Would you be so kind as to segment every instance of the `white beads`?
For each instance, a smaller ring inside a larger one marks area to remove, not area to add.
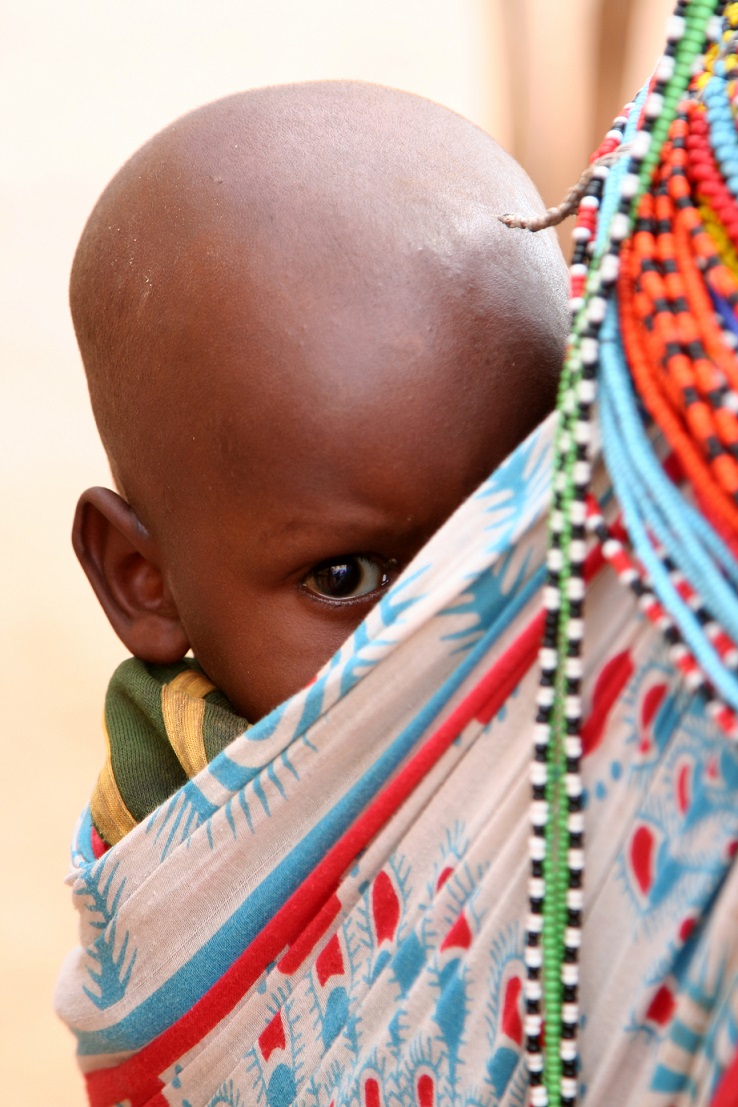
[[[535,1075],[538,1079],[543,1070],[543,1061],[542,1054],[539,1052],[531,1055],[529,1069],[531,1076]]]
[[[535,861],[543,861],[546,854],[546,845],[545,838],[538,835],[531,835],[529,839],[529,850],[531,859]]]
[[[528,918],[527,925],[527,930],[529,934],[535,936],[541,933],[542,927],[542,916],[537,913],[531,913]]]
[[[564,936],[564,941],[567,947],[572,949],[581,947],[581,930],[578,928],[567,927]],[[574,1016],[563,1016],[569,1021],[577,1021],[577,1017],[576,1013],[577,1009],[575,1005],[567,1005],[575,1012]]]
[[[564,742],[564,747],[567,758],[578,758],[581,756],[582,750],[581,738],[577,735],[567,735]]]
[[[596,395],[596,384],[593,378],[581,378],[577,385],[577,397],[580,403],[587,404],[593,403]]]
[[[536,828],[545,828],[548,817],[548,803],[544,800],[532,801],[531,808],[531,823]]]
[[[570,1040],[563,1039],[560,1048],[560,1057],[566,1061],[572,1061],[576,1059],[576,1043]]]
[[[622,212],[617,212],[613,217],[610,224],[610,236],[613,241],[620,242],[624,240],[629,233],[630,223],[628,216]]]
[[[591,478],[591,464],[587,461],[579,460],[574,463],[572,475],[574,485],[587,486]]]
[[[609,284],[613,284],[617,279],[619,272],[619,258],[615,255],[611,253],[606,253],[602,259],[600,266],[600,274],[603,282]],[[643,134],[647,132],[639,132]]]
[[[550,708],[552,706],[554,698],[554,692],[553,688],[544,686],[539,686],[536,696],[536,704],[539,708],[546,709]]]
[[[594,296],[589,304],[587,313],[589,321],[598,326],[604,321],[607,306],[607,302],[602,296]]]
[[[706,36],[708,40],[714,43],[719,42],[722,36],[722,22],[720,16],[716,15],[712,15],[709,19],[706,32]]]
[[[662,95],[656,92],[651,92],[647,98],[644,107],[644,111],[646,116],[651,119],[657,118],[661,113],[663,109],[663,99]]]
[[[536,1003],[540,1002],[542,995],[542,990],[540,982],[538,980],[530,978],[526,980],[524,987],[524,994],[526,1001]]]
[[[592,365],[596,364],[598,356],[598,344],[596,339],[586,337],[581,340],[580,351],[582,362],[586,365]]]
[[[685,28],[685,19],[681,16],[673,15],[668,19],[666,30],[667,38],[670,43],[676,43],[682,38]]]
[[[704,682],[704,679],[699,669],[696,668],[686,673],[684,678],[686,686],[691,692],[696,692],[700,689]]]
[[[577,1084],[576,1079],[569,1077],[562,1076],[561,1083],[561,1092],[563,1097],[573,1100],[577,1092]]]
[[[564,698],[564,714],[567,719],[577,719],[581,713],[581,696],[570,694]],[[567,658],[567,661],[580,660],[576,658]],[[570,675],[565,667],[565,672],[568,678]]]
[[[545,1088],[541,1085],[538,1085],[531,1088],[530,1093],[530,1101],[531,1107],[548,1107],[548,1095]],[[530,1060],[529,1062],[529,1069],[530,1067]]]
[[[562,969],[561,979],[566,986],[572,987],[578,985],[579,977],[578,967],[576,964],[564,963]]]
[[[669,651],[670,660],[678,667],[683,660],[688,656],[689,651],[683,642],[677,642],[670,646]]]
[[[546,785],[548,777],[547,769],[545,763],[533,761],[530,767],[530,780],[532,785],[538,787],[542,787]]]
[[[579,446],[588,446],[591,440],[592,434],[590,424],[580,419],[574,426],[574,437],[575,443]]]
[[[547,558],[547,562],[549,569],[556,573],[560,572],[563,566],[563,555],[561,550],[557,547],[551,547],[548,552]]]
[[[673,56],[664,54],[659,60],[655,69],[654,76],[657,81],[666,83],[672,78],[674,71],[675,61]]]
[[[566,794],[571,799],[578,799],[582,793],[582,784],[579,774],[571,773],[566,773],[564,778]]]
[[[633,157],[640,161],[646,157],[650,148],[651,140],[651,135],[650,131],[644,130],[640,130],[634,135],[631,146]]]
[[[639,179],[637,175],[629,172],[625,174],[621,182],[620,191],[623,198],[627,200],[632,200],[637,193],[639,184]]]
[[[546,585],[544,588],[543,597],[543,604],[547,611],[557,611],[560,607],[560,597],[557,589],[550,585]]]
[[[525,958],[527,966],[534,971],[540,970],[542,963],[542,951],[540,946],[527,946]]]
[[[583,668],[581,658],[577,657],[567,657],[565,663],[564,671],[568,680],[581,680],[583,673]],[[575,717],[579,713],[581,706],[578,698],[567,697],[567,703],[566,714]]]

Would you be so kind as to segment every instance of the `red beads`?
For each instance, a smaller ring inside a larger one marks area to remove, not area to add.
[[[729,390],[738,389],[738,366],[734,352],[727,346],[709,294],[710,288],[730,303],[738,302],[738,282],[719,254],[715,241],[706,228],[692,191],[706,184],[728,222],[738,223],[738,209],[720,176],[709,146],[703,111],[691,100],[673,122],[650,190],[641,198],[632,240],[623,247],[618,290],[623,343],[636,387],[649,414],[673,450],[700,503],[721,531],[738,532],[738,414],[725,400]]]

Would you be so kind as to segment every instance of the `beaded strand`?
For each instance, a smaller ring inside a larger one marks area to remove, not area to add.
[[[670,123],[690,79],[694,58],[705,47],[706,27],[716,5],[681,0],[669,25],[667,46],[644,104],[642,126],[633,136],[628,172],[619,173],[620,193],[607,226],[607,238],[583,271],[592,243],[606,170],[594,180],[580,205],[571,288],[575,318],[560,391],[546,586],[544,592],[545,626],[540,658],[541,677],[534,740],[532,779],[530,913],[526,945],[526,1042],[532,1107],[575,1107],[578,1083],[578,951],[581,939],[584,850],[581,773],[581,696],[586,504],[591,477],[590,447],[601,329],[618,279],[621,245],[628,235],[641,193],[649,181]]]
[[[720,685],[734,708],[738,702],[738,684],[726,673],[723,661],[712,649],[710,640],[677,595],[665,565],[656,566],[651,535],[660,518],[677,518],[679,525],[670,529],[675,565],[706,589],[707,608],[731,624],[733,637],[738,631],[733,560],[713,532],[735,543],[736,393],[731,386],[736,374],[735,345],[712,309],[716,293],[709,283],[720,273],[723,293],[736,293],[735,277],[724,267],[691,199],[685,161],[689,124],[700,118],[701,106],[687,100],[671,126],[651,192],[641,200],[635,234],[625,250],[619,287],[621,335],[633,379],[653,421],[681,455],[693,497],[714,527],[706,526],[704,518],[683,528],[686,504],[667,491],[671,508],[651,518],[646,531],[631,513],[631,538],[641,535],[639,560],[658,568],[660,600],[673,610],[711,680]],[[610,462],[619,454],[627,465],[631,448],[624,452],[616,441],[604,444]],[[614,402],[622,413],[616,420],[619,435],[636,441],[623,419],[623,396]],[[655,503],[665,501],[654,490]],[[732,583],[728,588],[723,578],[727,573]],[[622,488],[630,482],[630,476],[621,480]]]
[[[574,1101],[575,1089],[563,1088],[564,1064],[553,1072],[560,1085],[549,1101],[543,1062],[543,988],[541,976],[550,929],[544,935],[544,909],[547,882],[546,861],[551,849],[552,829],[549,813],[552,808],[549,733],[556,693],[554,681],[557,659],[556,650],[561,583],[561,568],[556,552],[549,552],[545,591],[546,623],[540,656],[541,682],[537,698],[538,710],[534,739],[534,759],[531,769],[532,799],[530,852],[531,856],[530,913],[526,942],[526,1045],[532,1104],[537,1107],[556,1101],[558,1090],[562,1093],[561,1102]],[[626,119],[619,116],[607,138],[607,149],[594,155],[595,166],[580,204],[574,235],[574,252],[570,269],[571,309],[574,317],[582,304],[587,263],[593,248],[598,206],[609,167],[600,160],[601,152],[612,154],[621,141]],[[559,993],[560,978],[549,971],[552,959],[549,955],[548,996],[553,986],[557,1002],[561,1001],[561,1036],[576,1047],[576,1032],[578,1024],[577,980],[569,978],[563,994]],[[567,828],[569,850],[579,850],[578,862],[583,858],[583,822],[581,812],[581,790],[576,787],[577,748],[570,748],[570,768],[574,769],[575,782],[569,798]],[[576,951],[581,929],[581,903],[577,901],[577,888],[572,888],[566,897],[568,946]],[[581,595],[576,594],[576,585],[567,587],[570,627],[575,634],[581,623]],[[562,502],[560,482],[555,492],[555,520],[552,526],[552,548],[558,548]],[[565,1058],[567,1082],[576,1079],[576,1051]],[[560,914],[561,888],[557,886],[557,906]],[[558,445],[560,449],[567,443],[560,432]],[[584,521],[574,519],[574,524],[578,529]],[[550,1017],[550,1003],[546,1010],[547,1024]],[[571,365],[566,364],[564,374],[570,373]]]

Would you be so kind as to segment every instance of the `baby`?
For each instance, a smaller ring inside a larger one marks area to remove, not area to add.
[[[524,172],[486,134],[450,111],[412,95],[370,85],[332,82],[269,88],[226,98],[179,119],[136,153],[105,190],[82,235],[71,275],[71,307],[94,410],[117,490],[92,488],[81,495],[72,534],[76,553],[115,631],[138,662],[126,662],[112,686],[106,709],[110,756],[92,803],[93,820],[103,844],[116,841],[238,733],[310,681],[439,526],[552,408],[567,325],[565,269],[554,236],[508,231],[497,219],[505,211],[540,211],[540,200]],[[193,755],[190,699],[212,724]],[[186,706],[173,704],[166,690],[176,684]]]

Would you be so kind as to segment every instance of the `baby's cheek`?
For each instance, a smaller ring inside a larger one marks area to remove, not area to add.
[[[315,681],[317,674],[353,633],[370,611],[373,604],[331,605],[308,599],[303,599],[304,610],[274,635],[273,669],[268,678],[264,673],[264,686],[272,683],[273,691],[269,698],[271,708]]]
[[[310,602],[299,604],[276,602],[272,604],[254,602],[242,611],[239,620],[225,621],[216,640],[211,640],[200,661],[210,677],[223,691],[238,712],[251,722],[255,722],[314,680],[318,671],[352,632],[353,625],[345,625],[343,618],[331,621],[310,611]]]

